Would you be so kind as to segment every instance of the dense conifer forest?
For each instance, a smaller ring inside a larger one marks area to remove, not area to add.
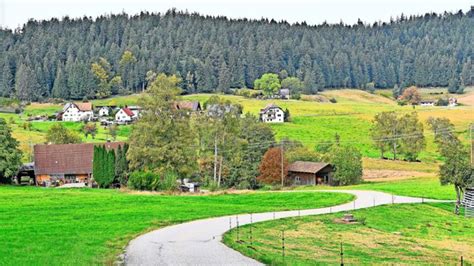
[[[233,20],[223,17],[204,16],[171,10],[164,14],[143,13],[132,16],[125,14],[75,19],[68,18],[39,21],[31,20],[18,30],[0,29],[0,96],[30,101],[52,98],[77,99],[91,98],[142,91],[155,73],[161,72],[178,75],[182,78],[181,87],[185,93],[214,92],[229,92],[230,88],[253,87],[254,81],[266,72],[280,73],[283,69],[290,76],[295,76],[304,82],[304,93],[311,93],[330,88],[350,87],[363,88],[372,83],[379,88],[398,86],[446,86],[450,83],[474,84],[474,9],[466,13],[461,12],[407,17],[402,15],[386,23],[346,25],[342,24],[310,26],[305,23],[291,24],[284,21],[239,19]]]

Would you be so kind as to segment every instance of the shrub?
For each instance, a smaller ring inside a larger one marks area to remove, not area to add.
[[[440,98],[440,100],[439,98],[435,104],[437,106],[448,106],[449,102],[447,99]]]
[[[159,189],[163,191],[173,191],[177,190],[178,186],[177,180],[178,178],[176,173],[171,171],[169,171],[165,173],[164,176],[159,185]]]
[[[132,189],[140,190],[159,191],[173,191],[177,190],[178,186],[177,179],[177,175],[175,172],[169,171],[162,175],[153,172],[147,171],[136,171],[131,173],[128,179],[128,187]]]
[[[151,191],[159,189],[160,183],[160,177],[159,175],[152,172],[147,171],[143,172],[137,171],[131,173],[129,178],[128,181],[128,187],[138,190],[151,190]]]
[[[332,103],[337,103],[337,100],[333,97],[328,100]]]
[[[261,90],[257,90],[245,88],[241,88],[243,89],[238,89],[234,91],[234,94],[238,96],[241,96],[247,98],[256,98],[263,95],[262,91]]]

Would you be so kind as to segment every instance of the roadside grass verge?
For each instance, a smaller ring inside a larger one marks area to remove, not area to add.
[[[198,219],[232,214],[283,210],[317,208],[335,205],[350,201],[355,197],[347,194],[301,192],[297,193],[261,193],[227,194],[207,196],[185,196],[138,194],[125,193],[115,190],[83,189],[57,189],[26,187],[0,186],[0,259],[0,265],[76,265],[111,264],[129,241],[141,233],[169,225]]]
[[[225,244],[247,256],[254,258],[268,265],[315,265],[340,264],[340,246],[343,242],[344,263],[355,265],[393,264],[412,265],[455,265],[460,263],[460,257],[463,256],[465,264],[474,263],[474,219],[453,215],[453,205],[445,203],[435,204],[410,204],[388,205],[358,210],[351,212],[361,222],[354,224],[342,223],[339,219],[343,217],[343,213],[280,219],[255,224],[251,226],[253,243],[250,245],[250,224],[239,228],[239,241],[237,241],[237,230],[235,229],[225,234],[223,240]],[[285,230],[285,261],[282,256],[282,230]]]

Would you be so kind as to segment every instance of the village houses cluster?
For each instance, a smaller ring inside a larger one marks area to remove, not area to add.
[[[125,124],[130,123],[139,118],[141,108],[138,106],[129,106],[121,107],[109,105],[107,106],[95,106],[90,102],[69,102],[71,103],[66,103],[61,112],[57,113],[57,120],[64,121],[80,122],[81,121],[95,121],[99,120],[103,124],[111,124],[115,123],[120,124]]]
[[[102,125],[119,124],[128,124],[140,118],[141,106],[128,106],[120,107],[111,105],[95,106],[90,102],[70,102],[65,104],[61,112],[56,115],[57,120],[74,122],[91,121],[99,121]],[[273,104],[269,104],[264,108],[260,110],[259,116],[261,121],[267,123],[282,123],[286,121],[285,113],[281,107]],[[202,111],[201,104],[197,101],[180,101],[175,104],[175,109],[188,110],[194,112]]]

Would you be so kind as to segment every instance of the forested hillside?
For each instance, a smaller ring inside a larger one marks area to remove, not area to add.
[[[176,73],[182,77],[182,87],[185,93],[206,92],[227,92],[230,88],[253,87],[254,80],[267,72],[279,73],[282,69],[304,81],[306,93],[314,93],[325,88],[351,87],[362,88],[371,81],[379,88],[414,85],[421,86],[447,86],[450,81],[473,86],[474,68],[473,64],[474,44],[474,12],[439,15],[435,14],[413,17],[402,16],[388,23],[376,23],[372,25],[324,25],[313,26],[266,20],[230,20],[224,17],[214,17],[183,13],[172,10],[164,14],[142,13],[136,16],[120,15],[104,16],[94,19],[90,18],[37,21],[30,21],[21,30],[0,30],[0,96],[15,97],[24,100],[40,100],[52,97],[56,98],[77,99],[101,97],[113,94],[141,91],[150,79],[150,70],[155,72]],[[102,94],[104,88],[111,90]]]

